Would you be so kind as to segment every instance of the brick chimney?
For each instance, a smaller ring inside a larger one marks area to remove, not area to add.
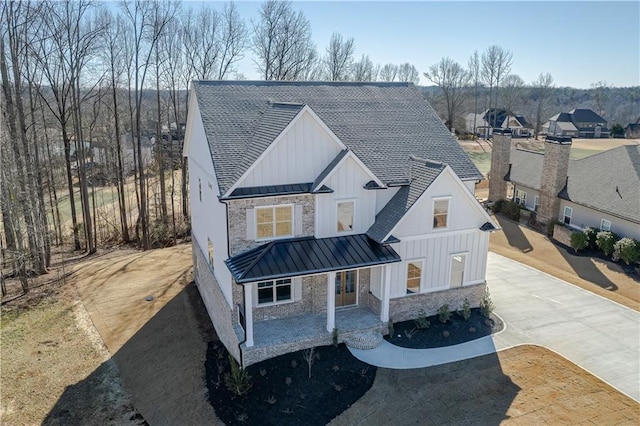
[[[493,137],[490,175],[489,184],[489,190],[488,201],[496,201],[507,198],[507,182],[503,179],[509,170],[510,157],[512,134],[510,129],[493,129]]]
[[[559,217],[559,211],[560,201],[557,194],[563,189],[567,181],[569,162],[569,158],[572,141],[571,137],[549,136],[545,140],[545,148],[541,180],[540,199],[540,203],[537,215],[537,222],[546,223]]]

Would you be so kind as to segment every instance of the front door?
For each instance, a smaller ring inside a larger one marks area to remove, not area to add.
[[[352,270],[350,271],[342,271],[336,273],[335,286],[336,297],[335,298],[335,303],[336,307],[354,305],[357,303],[357,270]]]

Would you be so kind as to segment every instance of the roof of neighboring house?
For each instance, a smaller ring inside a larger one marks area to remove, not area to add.
[[[572,116],[574,122],[584,122],[601,123],[605,123],[608,121],[590,109],[574,109],[568,113]]]
[[[221,193],[226,193],[301,109],[303,105],[308,105],[339,139],[379,178],[386,184],[408,180],[407,160],[411,154],[448,163],[461,179],[483,179],[480,173],[414,85],[410,83],[304,82],[262,81],[195,81],[193,85],[197,98]]]
[[[640,223],[640,145],[628,145],[612,149],[577,160],[570,160],[569,164],[567,186],[559,193],[559,197],[583,206],[613,215],[633,222]],[[510,172],[505,179],[539,191],[544,154],[529,151],[513,150],[511,154],[511,167]]]
[[[577,129],[573,123],[571,122],[564,122],[560,121],[562,122],[556,122],[556,126],[562,130],[565,131],[577,131]]]
[[[530,127],[530,123],[528,123],[524,116],[520,115],[514,115],[515,119],[519,122],[522,127]]]
[[[553,116],[548,120],[550,121],[563,122],[571,122],[572,118],[570,114],[568,113],[561,112]]]
[[[400,220],[446,167],[443,163],[411,157],[409,167],[411,178],[410,184],[401,188],[376,216],[374,223],[367,232],[368,236],[379,243],[386,243],[385,239]]]
[[[640,130],[640,123],[629,123],[625,129],[625,130],[629,130],[634,131]]]
[[[230,258],[225,263],[233,275],[236,282],[240,284],[261,281],[278,279],[296,276],[359,268],[402,261],[400,257],[391,246],[383,246],[373,241],[363,234],[353,235],[317,239],[312,237],[282,240],[276,240]]]

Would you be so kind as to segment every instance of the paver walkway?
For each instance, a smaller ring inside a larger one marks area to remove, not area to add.
[[[382,367],[402,369],[427,367],[475,357],[522,344],[534,344],[544,346],[557,352],[635,400],[640,402],[640,313],[514,261],[493,253],[489,253],[487,279],[497,314],[504,320],[506,327],[501,333],[462,344],[441,348],[420,350],[401,348],[385,342],[378,348],[366,351],[351,349],[354,355],[365,362]]]

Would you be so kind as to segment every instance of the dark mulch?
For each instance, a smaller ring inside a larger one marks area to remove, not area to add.
[[[612,262],[620,267],[626,275],[636,280],[640,280],[640,265],[636,264],[628,265],[621,260],[613,260],[610,256],[606,256],[601,250],[590,247],[584,249],[576,252],[573,248],[568,246],[553,239],[550,240],[557,246],[566,251],[569,256],[596,258],[608,262]]]
[[[231,370],[227,352],[219,341],[209,342],[206,364],[206,379],[210,402],[214,408],[219,419],[228,425],[240,424],[245,425],[324,425],[348,408],[365,394],[373,384],[377,369],[353,357],[345,345],[317,347],[315,350],[319,357],[312,363],[312,374],[310,380],[308,365],[301,351],[273,358],[248,367],[247,372],[251,375],[252,388],[245,397],[235,397],[226,387],[224,377]]]
[[[492,313],[491,318],[484,317],[477,308],[471,310],[471,316],[467,322],[458,313],[452,312],[449,321],[443,324],[439,320],[438,314],[427,318],[430,324],[428,328],[418,329],[414,320],[394,323],[393,335],[385,336],[386,340],[395,345],[407,348],[419,349],[432,348],[454,345],[470,341],[499,332],[505,327],[502,321]]]

